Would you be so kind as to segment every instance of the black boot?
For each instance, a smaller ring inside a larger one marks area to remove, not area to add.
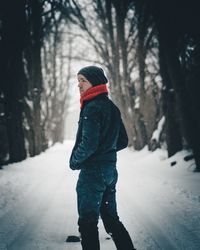
[[[81,241],[82,249],[85,250],[100,250],[99,236],[98,229],[97,225],[92,223],[80,223],[79,226],[79,231],[81,234]]]
[[[129,234],[123,224],[119,221],[112,227],[112,230],[111,235],[114,242],[116,246],[117,250],[136,250],[133,245],[132,241]]]

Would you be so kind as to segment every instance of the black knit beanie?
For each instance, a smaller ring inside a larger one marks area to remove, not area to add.
[[[94,86],[96,86],[102,84],[106,84],[108,81],[105,75],[104,76],[104,72],[102,68],[95,66],[88,66],[83,68],[77,73],[80,74],[81,74],[86,77],[87,80]]]

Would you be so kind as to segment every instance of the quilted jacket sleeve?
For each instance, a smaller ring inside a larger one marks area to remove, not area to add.
[[[122,119],[121,119],[120,123],[119,138],[118,136],[117,147],[117,151],[121,150],[127,147],[128,145],[128,138],[126,130],[122,121]]]
[[[70,168],[74,170],[76,169],[80,169],[81,168],[81,164],[91,156],[97,149],[99,144],[100,130],[100,118],[98,110],[94,107],[90,107],[89,104],[87,108],[86,106],[82,117],[82,122],[81,127],[82,125],[81,131],[82,131],[80,140],[74,149],[73,148],[72,154],[70,158]]]

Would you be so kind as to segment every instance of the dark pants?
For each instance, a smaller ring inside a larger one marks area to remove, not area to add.
[[[83,250],[99,250],[100,248],[98,230],[98,223],[99,215],[101,215],[106,232],[111,235],[114,242],[118,250],[133,250],[134,248],[130,237],[127,231],[123,225],[120,221],[117,213],[116,202],[116,186],[118,175],[117,170],[115,166],[101,166],[100,165],[81,169],[77,185],[78,208],[79,218],[78,223],[79,227],[79,231],[81,234],[81,242]]]

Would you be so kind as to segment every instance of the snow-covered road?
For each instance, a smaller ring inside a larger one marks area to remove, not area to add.
[[[133,240],[135,247],[139,250],[155,250],[159,249],[168,250],[200,250],[200,174],[192,173],[188,167],[191,163],[184,163],[181,159],[185,152],[181,152],[172,159],[166,160],[164,151],[149,153],[146,149],[136,153],[128,149],[119,153],[118,161],[119,179],[117,188],[118,192],[118,208],[121,219],[127,228]],[[81,250],[80,243],[66,243],[65,240],[68,235],[78,235],[77,228],[77,215],[75,186],[79,171],[71,171],[68,167],[68,159],[73,143],[69,141],[64,144],[55,146],[38,156],[19,163],[6,166],[0,173],[0,250]],[[112,240],[108,240],[101,221],[99,222],[101,250],[115,250]],[[178,163],[174,167],[170,167],[169,161],[177,159]]]

